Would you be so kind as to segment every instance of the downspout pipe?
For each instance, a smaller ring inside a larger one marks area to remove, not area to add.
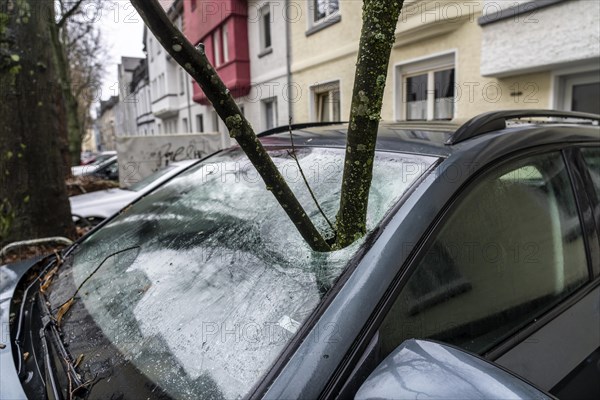
[[[291,61],[291,19],[288,14],[290,9],[290,0],[285,0],[286,11],[284,15],[286,26],[286,62],[287,84],[287,92],[288,114],[288,119],[293,120],[293,108],[291,94],[292,96],[292,84]]]

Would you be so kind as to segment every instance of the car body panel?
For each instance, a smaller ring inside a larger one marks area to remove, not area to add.
[[[415,190],[383,229],[381,235],[361,260],[354,271],[312,327],[310,331],[280,372],[278,377],[266,391],[265,397],[270,399],[287,398],[318,398],[331,378],[331,374],[340,364],[375,311],[379,301],[388,292],[389,284],[404,271],[414,248],[428,231],[447,204],[476,173],[489,164],[526,149],[598,141],[597,127],[577,127],[562,125],[558,126],[526,126],[514,127],[477,137],[454,146],[446,159]],[[331,338],[331,334],[323,335],[333,329],[337,335]],[[258,387],[257,394],[262,390]]]
[[[10,305],[16,286],[29,269],[33,267],[40,259],[37,258],[17,263],[0,266],[0,343],[7,346],[0,350],[0,399],[14,399],[14,400],[27,399],[17,373],[12,352],[12,345],[10,337],[9,326]]]
[[[495,361],[512,371],[533,381],[543,390],[550,390],[599,347],[600,329],[600,285],[595,289],[521,343]],[[600,381],[595,383],[600,385]]]
[[[447,398],[467,400],[499,399],[548,400],[552,399],[527,382],[507,371],[479,357],[452,346],[446,345],[432,341],[411,339],[405,341],[380,364],[367,379],[356,394],[355,400],[386,399],[402,399],[421,398],[440,399]]]

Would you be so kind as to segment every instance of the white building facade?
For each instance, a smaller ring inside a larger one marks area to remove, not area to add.
[[[150,110],[155,119],[153,129],[154,133],[159,135],[170,134],[199,133],[210,131],[211,127],[207,127],[206,121],[207,107],[196,103],[192,99],[192,79],[163,48],[151,32],[146,31],[145,38],[145,46],[147,54],[149,88]],[[175,1],[167,10],[169,16],[179,29],[182,29],[183,21],[182,15],[183,7],[183,1]]]
[[[289,11],[286,7],[286,3],[281,1],[248,0],[248,36],[250,65],[251,87],[250,93],[241,100],[244,110],[244,114],[257,132],[288,124],[295,91],[290,74],[289,29],[286,16]]]
[[[485,77],[508,78],[516,75],[528,73],[550,73],[550,92],[548,104],[540,105],[549,108],[596,113],[600,113],[600,16],[598,3],[584,0],[562,0],[506,2],[486,0],[479,22],[483,31],[481,62],[481,75]]]

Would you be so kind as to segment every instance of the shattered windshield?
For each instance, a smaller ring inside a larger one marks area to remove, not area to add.
[[[75,251],[70,268],[66,269],[53,289],[51,304],[60,304],[73,294],[73,288],[82,285],[75,303],[80,309],[68,313],[63,320],[64,338],[72,342],[70,350],[84,355],[80,368],[81,373],[111,387],[117,394],[119,382],[130,386],[134,380],[118,379],[121,364],[131,366],[156,390],[169,397],[185,399],[234,399],[246,395],[270,366],[341,274],[350,259],[364,243],[364,239],[345,249],[329,253],[314,252],[304,241],[244,155],[238,150],[221,153],[178,176],[128,209],[101,229],[87,237]],[[381,152],[376,155],[369,205],[368,230],[372,231],[391,207],[436,160],[431,157]],[[333,221],[338,208],[344,149],[298,148],[296,152],[303,170],[325,213]],[[327,232],[328,226],[315,207],[295,162],[284,149],[269,152],[276,164],[320,230]],[[114,348],[118,356],[106,356],[102,346]]]

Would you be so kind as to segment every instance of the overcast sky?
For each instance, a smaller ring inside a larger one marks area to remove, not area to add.
[[[144,57],[142,40],[143,38],[143,22],[129,1],[120,0],[111,2],[107,4],[102,12],[102,16],[99,22],[105,44],[108,51],[108,59],[106,63],[106,74],[103,82],[101,94],[101,99],[105,100],[113,95],[117,95],[117,66],[120,62],[121,57],[125,56],[136,57]]]

